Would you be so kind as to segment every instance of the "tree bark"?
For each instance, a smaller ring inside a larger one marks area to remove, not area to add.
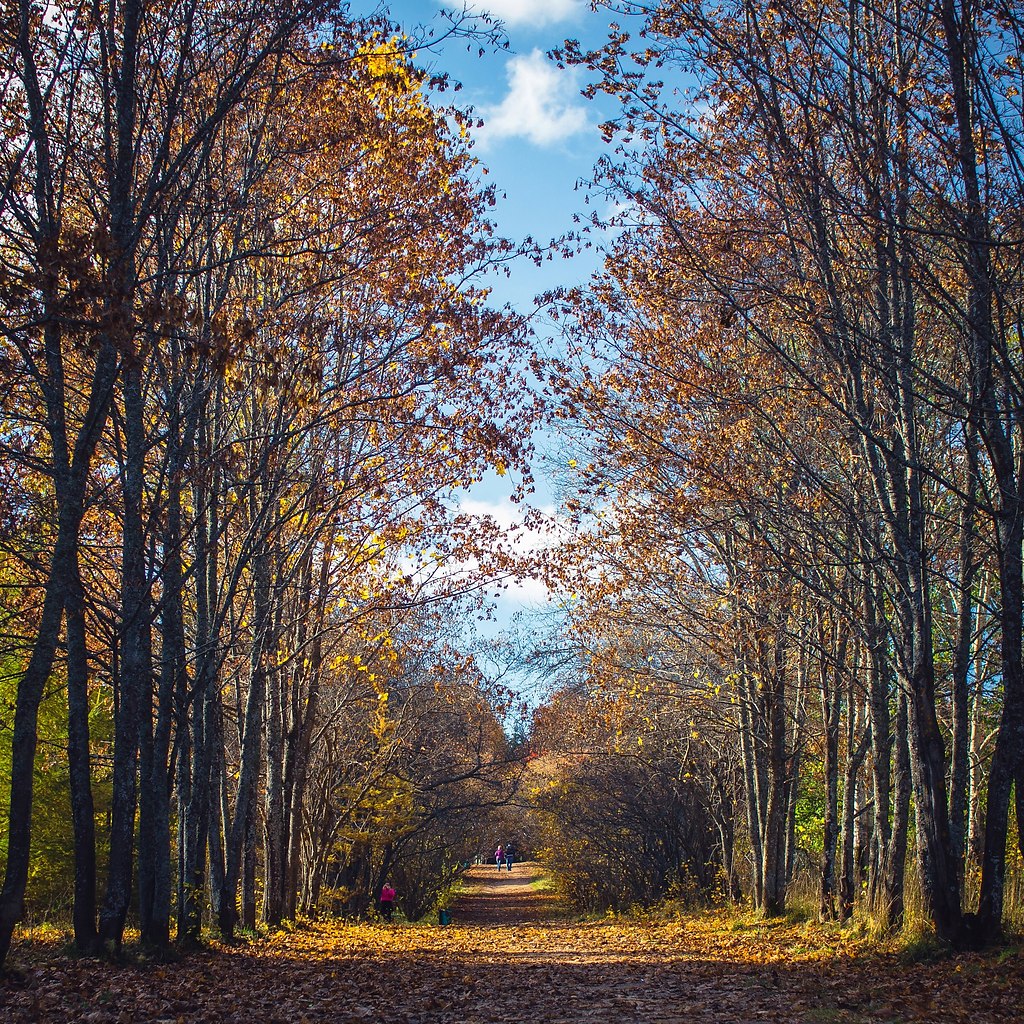
[[[838,813],[839,771],[839,739],[841,700],[841,690],[835,677],[830,686],[828,669],[823,658],[819,666],[822,712],[825,733],[823,770],[825,778],[825,801],[823,831],[823,850],[820,874],[819,903],[819,916],[821,920],[832,920],[836,915],[836,868],[837,846],[840,829]]]
[[[150,703],[144,701],[140,790],[139,856],[139,910],[141,938],[144,944],[159,950],[169,947],[172,888],[171,859],[171,738],[176,698],[180,704],[188,687],[184,621],[184,584],[182,510],[182,484],[186,447],[175,411],[169,433],[167,512],[163,538],[162,595],[160,611],[161,658],[155,717]]]
[[[179,773],[180,859],[178,898],[177,943],[185,946],[198,943],[201,930],[211,798],[212,754],[210,747],[210,701],[220,699],[216,687],[219,653],[219,638],[214,627],[216,584],[218,578],[216,492],[216,472],[212,461],[211,426],[207,397],[202,397],[197,452],[201,461],[193,488],[193,503],[197,510],[194,573],[196,592],[195,644],[197,653],[194,690],[188,697],[186,708],[190,711],[191,731],[188,740],[189,759],[183,759]],[[219,391],[211,414],[215,422],[220,410]]]
[[[975,550],[975,507],[978,475],[976,443],[968,426],[966,440],[968,469],[967,494],[961,508],[956,596],[956,630],[951,668],[952,686],[952,712],[951,763],[949,793],[949,811],[951,839],[956,857],[958,876],[963,887],[966,848],[970,747],[970,675],[975,617],[974,587],[979,566]]]
[[[1022,660],[1024,601],[1024,501],[1014,435],[1020,424],[1019,399],[1008,372],[1000,382],[993,306],[999,289],[992,263],[992,231],[978,170],[984,161],[978,151],[975,98],[983,57],[975,49],[976,11],[972,6],[952,0],[941,0],[940,8],[957,135],[957,162],[964,190],[964,208],[961,217],[967,285],[967,311],[964,325],[971,372],[970,415],[989,456],[998,496],[995,518],[1000,594],[999,616],[1003,704],[989,776],[981,891],[974,934],[962,936],[965,944],[994,940],[1001,935],[1010,798],[1014,780],[1024,769],[1024,666]]]
[[[121,656],[115,703],[113,783],[109,860],[106,895],[100,913],[99,942],[119,953],[132,894],[138,785],[137,780],[144,705],[152,702],[152,665],[150,631],[150,602],[146,568],[145,535],[142,506],[146,447],[140,365],[134,360],[125,371],[125,418],[126,461],[123,488],[124,499],[123,522]]]
[[[272,645],[270,575],[269,554],[264,549],[256,554],[254,562],[254,641],[250,658],[250,679],[246,702],[241,744],[239,781],[234,812],[226,842],[226,862],[219,902],[219,928],[225,941],[232,941],[238,920],[238,886],[249,836],[252,832],[260,767],[260,758],[269,656],[268,645]],[[252,923],[243,922],[247,928],[255,928],[255,915],[253,907]],[[243,896],[243,908],[249,897]]]
[[[56,535],[45,586],[40,621],[26,668],[18,684],[12,740],[7,862],[0,897],[0,967],[6,962],[14,929],[22,913],[30,860],[30,839],[38,713],[44,687],[52,671],[63,617],[70,599],[78,617],[77,597],[79,533],[85,510],[85,495],[90,463],[108,417],[117,371],[117,355],[109,337],[101,332],[84,416],[71,449],[66,418],[66,390],[58,265],[61,218],[48,130],[47,94],[40,81],[34,45],[35,7],[24,0],[18,6],[15,50],[22,63],[21,76],[28,114],[27,129],[33,152],[33,197],[38,221],[30,231],[38,264],[43,356],[46,374],[42,381],[47,431],[51,440],[57,512]],[[91,945],[92,918],[89,906],[88,827],[82,818],[88,812],[87,783],[88,738],[82,733],[81,710],[83,671],[78,618],[70,629],[76,649],[71,652],[74,694],[69,693],[69,746],[75,750],[72,782],[76,797],[76,854],[84,858],[76,863],[76,893],[84,901],[76,912],[76,939]]]
[[[94,805],[91,783],[88,683],[89,679],[84,592],[75,555],[73,571],[74,581],[69,589],[65,615],[68,651],[68,756],[74,843],[75,883],[73,922],[76,951],[89,956],[96,948],[98,936],[97,924],[96,855]]]

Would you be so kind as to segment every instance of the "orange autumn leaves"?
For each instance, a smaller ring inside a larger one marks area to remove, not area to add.
[[[131,966],[44,958],[20,961],[20,974],[6,978],[0,993],[6,1021],[42,1024],[72,1020],[111,1024],[134,1020],[177,1021],[358,1022],[385,1019],[399,1023],[450,1020],[472,1022],[645,1020],[667,1024],[770,1020],[786,1024],[832,1021],[853,1024],[879,1020],[992,1024],[1017,1020],[1024,987],[1024,965],[1019,954],[912,963],[849,932],[784,921],[767,923],[713,911],[685,918],[618,919],[584,922],[555,919],[539,925],[464,925],[452,927],[315,923],[242,947],[219,947],[172,965]]]

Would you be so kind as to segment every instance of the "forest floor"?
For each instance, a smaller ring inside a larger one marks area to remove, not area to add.
[[[0,1022],[41,1024],[87,1021],[91,1024],[243,1024],[371,1024],[569,1024],[749,1024],[760,1021],[800,1024],[908,1024],[912,1022],[1020,1022],[1024,1013],[1024,953],[1018,949],[914,962],[845,931],[786,921],[766,923],[713,912],[685,918],[576,921],[565,915],[535,865],[527,863],[499,873],[492,865],[467,871],[463,896],[452,906],[453,925],[313,923],[238,947],[215,946],[175,963],[115,963],[70,959],[63,946],[23,937],[12,957],[11,971],[0,977]]]

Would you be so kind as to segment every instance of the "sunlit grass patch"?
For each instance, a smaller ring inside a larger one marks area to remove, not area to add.
[[[556,882],[550,876],[542,876],[533,880],[529,883],[530,889],[536,892],[546,895],[556,895],[558,890]]]

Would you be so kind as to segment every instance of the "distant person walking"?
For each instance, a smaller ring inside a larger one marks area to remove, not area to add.
[[[514,849],[510,844],[505,850],[505,863],[508,871],[511,872],[514,859]],[[500,871],[500,864],[499,869]]]
[[[495,861],[497,869],[500,871],[504,859],[505,853],[503,846],[499,844],[495,852]]]
[[[389,923],[393,920],[394,903],[396,896],[396,891],[387,881],[382,888],[380,895],[380,905],[381,913],[385,921]]]

